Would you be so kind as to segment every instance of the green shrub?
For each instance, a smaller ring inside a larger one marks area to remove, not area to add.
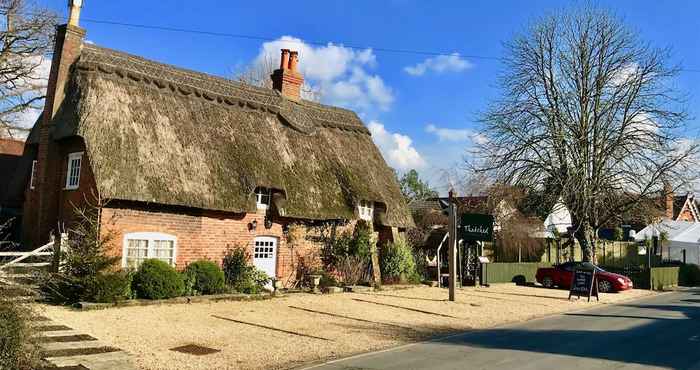
[[[183,295],[185,288],[183,277],[174,268],[164,261],[153,259],[148,259],[143,262],[134,276],[132,287],[139,298],[150,299],[164,299],[177,297]]]
[[[193,288],[197,293],[206,295],[211,294],[217,294],[222,293],[225,289],[225,276],[223,271],[214,262],[203,260],[192,262],[187,267],[184,273],[193,279]]]
[[[380,264],[383,278],[390,282],[403,281],[408,281],[415,282],[417,278],[419,282],[421,277],[417,277],[416,265],[412,249],[402,237],[397,240],[386,244],[382,249]]]
[[[321,279],[319,284],[320,288],[334,287],[339,285],[339,284],[336,278],[332,275],[326,271],[321,271]]]
[[[56,304],[71,304],[81,301],[85,288],[85,283],[83,279],[60,273],[45,273],[39,277],[38,283],[39,289],[43,296],[49,301]]]
[[[246,266],[244,272],[240,278],[232,287],[237,291],[241,293],[252,294],[256,294],[261,292],[263,288],[270,280],[270,279],[264,271],[260,270],[253,266]]]
[[[184,296],[194,296],[199,294],[199,293],[195,288],[196,278],[197,277],[192,274],[187,274],[184,270],[181,274],[181,275],[183,279],[184,286],[183,293]]]
[[[222,265],[226,283],[231,286],[234,286],[241,279],[248,269],[248,261],[251,259],[249,254],[243,247],[237,246],[228,250],[222,261]]]
[[[342,263],[347,262],[347,257],[357,257],[363,260],[369,261],[372,252],[373,242],[371,225],[363,220],[359,220],[352,232],[345,230],[334,238],[326,243],[323,248],[321,258],[325,266],[332,269],[338,269]]]
[[[119,271],[121,272],[101,273],[93,278],[87,279],[84,285],[84,291],[82,295],[82,299],[89,302],[106,303],[112,303],[130,299],[132,295],[131,288],[133,275],[126,271]]]
[[[250,257],[248,252],[242,247],[239,246],[229,249],[224,257],[222,264],[225,277],[225,283],[240,293],[253,294],[259,293],[262,289],[271,279],[262,271],[249,264]]]
[[[0,370],[28,370],[36,368],[35,365],[38,361],[37,351],[37,347],[34,341],[35,337],[29,322],[33,313],[27,308],[6,300],[0,299]]]
[[[365,259],[369,259],[371,255],[373,242],[371,225],[367,222],[363,220],[359,220],[356,224],[353,232],[353,236],[349,246],[348,255],[355,256]]]
[[[680,265],[679,276],[679,285],[684,286],[700,286],[700,266],[693,264],[684,264]]]

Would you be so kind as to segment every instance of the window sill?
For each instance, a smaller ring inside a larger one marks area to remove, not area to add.
[[[66,191],[70,191],[77,190],[80,188],[78,187],[64,187],[63,190]]]

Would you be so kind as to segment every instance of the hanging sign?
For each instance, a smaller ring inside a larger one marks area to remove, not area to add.
[[[493,238],[493,228],[494,220],[493,216],[484,214],[462,214],[457,234],[462,239],[466,241],[491,241]]]
[[[574,295],[579,298],[582,296],[587,296],[589,303],[592,296],[595,296],[599,301],[597,282],[595,271],[593,268],[581,267],[577,267],[574,272],[570,288],[569,299]]]

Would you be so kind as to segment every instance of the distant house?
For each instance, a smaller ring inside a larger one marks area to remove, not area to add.
[[[25,145],[24,141],[0,137],[0,174],[3,174],[0,178],[0,207],[4,206],[8,206],[8,202],[12,202],[8,198],[10,193],[9,189],[11,184],[12,176],[19,166],[23,155]]]
[[[640,242],[656,238],[663,239],[660,243],[661,247],[656,250],[656,254],[667,260],[679,261],[685,263],[700,264],[700,221],[697,202],[694,194],[690,192],[678,197],[672,192],[666,190],[666,195],[663,199],[664,209],[664,217],[648,225],[636,233],[635,240]]]
[[[19,184],[13,174],[21,167],[24,160],[23,156],[25,145],[24,141],[7,138],[0,138],[0,225],[6,225],[9,229],[3,230],[4,235],[0,235],[1,238],[8,238],[16,240],[19,236],[21,217],[22,203],[21,192],[15,191]]]
[[[665,217],[670,220],[677,221],[700,222],[700,215],[698,211],[698,205],[694,193],[689,192],[684,195],[677,196],[672,193],[666,197],[665,206]]]
[[[71,226],[74,205],[81,206],[95,194],[108,202],[102,212],[101,226],[117,235],[114,253],[122,257],[122,266],[137,266],[146,258],[159,258],[180,268],[197,259],[220,261],[227,249],[237,245],[247,248],[255,264],[277,279],[293,279],[298,258],[317,255],[321,246],[316,233],[320,224],[349,228],[359,219],[372,223],[381,240],[390,240],[413,222],[392,170],[386,164],[364,124],[354,112],[301,99],[300,90],[304,80],[297,68],[299,57],[296,52],[282,49],[280,66],[271,77],[274,89],[265,89],[164,64],[84,42],[85,31],[74,21],[58,28],[44,114],[30,134],[27,144],[37,171],[25,171],[24,240],[34,247],[47,241],[51,231],[62,225]],[[289,228],[299,226],[307,235],[288,244]],[[71,20],[77,19],[80,8],[72,3]]]

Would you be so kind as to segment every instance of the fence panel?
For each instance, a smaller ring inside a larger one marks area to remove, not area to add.
[[[492,283],[519,282],[534,282],[537,269],[541,267],[551,267],[551,264],[547,263],[490,263],[486,268],[487,282]]]

